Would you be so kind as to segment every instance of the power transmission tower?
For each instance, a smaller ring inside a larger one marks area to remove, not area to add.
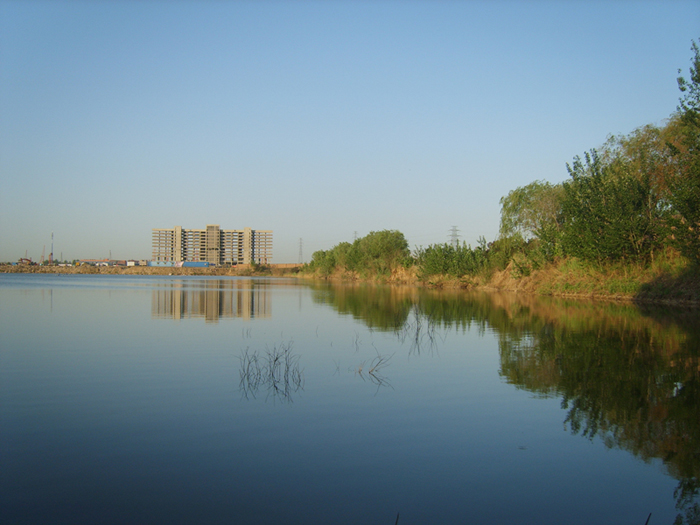
[[[457,227],[458,226],[453,226],[450,230],[450,241],[451,245],[455,248],[458,248],[459,244],[459,236],[460,238],[459,231]]]
[[[303,240],[301,237],[299,240],[299,250],[298,263],[301,264],[303,263]]]

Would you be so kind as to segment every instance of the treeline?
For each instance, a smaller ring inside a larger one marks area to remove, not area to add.
[[[561,256],[597,262],[623,260],[647,262],[659,251],[671,246],[695,264],[700,263],[700,51],[694,41],[692,47],[694,54],[689,79],[677,78],[681,94],[678,108],[664,126],[647,125],[626,136],[613,136],[600,148],[591,150],[567,165],[569,179],[560,184],[537,181],[514,190],[501,199],[501,214],[500,237],[522,245],[521,251],[532,265]]]
[[[398,231],[374,232],[352,243],[341,243],[330,250],[315,252],[307,269],[327,275],[337,270],[355,272],[361,275],[387,275],[397,268],[416,266],[418,276],[444,275],[459,278],[510,266],[523,275],[558,258],[572,258],[595,263],[622,261],[645,264],[653,260],[657,253],[671,249],[685,257],[691,264],[700,265],[700,49],[693,41],[690,77],[676,79],[681,93],[677,109],[663,126],[647,125],[625,136],[612,136],[601,148],[589,150],[566,165],[570,177],[559,185],[540,180],[515,189],[501,199],[501,219],[498,239],[488,245],[482,237],[475,249],[468,245],[436,244],[410,252],[406,238]]]
[[[353,243],[342,242],[329,250],[320,250],[313,253],[311,262],[304,267],[304,271],[326,277],[339,272],[353,274],[363,278],[388,277],[397,270],[415,268],[418,277],[424,279],[437,275],[459,278],[468,275],[474,275],[494,269],[504,269],[520,247],[509,239],[501,239],[487,244],[483,237],[479,240],[478,246],[474,248],[466,244],[438,244],[417,248],[412,253],[402,232],[394,230],[384,230],[376,232],[370,232],[367,236],[356,239]]]

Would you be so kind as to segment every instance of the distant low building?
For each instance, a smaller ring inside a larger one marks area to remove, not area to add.
[[[218,225],[207,225],[206,229],[201,230],[187,229],[177,226],[171,229],[152,229],[153,263],[207,262],[211,265],[264,264],[270,264],[272,259],[272,230],[254,230],[250,228],[245,228],[241,230],[221,230]]]
[[[104,266],[108,266],[109,260],[107,259],[80,259],[78,262],[79,265],[83,265]]]

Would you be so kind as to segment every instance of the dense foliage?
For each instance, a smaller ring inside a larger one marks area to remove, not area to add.
[[[436,275],[447,275],[453,277],[459,277],[470,274],[476,274],[487,265],[487,251],[485,239],[481,238],[478,248],[473,249],[467,244],[458,245],[448,244],[432,245],[427,248],[419,248],[416,253],[416,262],[423,276]]]
[[[679,102],[678,110],[679,120],[679,135],[669,147],[678,168],[678,176],[671,181],[672,191],[669,200],[676,214],[673,218],[674,234],[683,253],[695,262],[700,264],[700,50],[697,44],[693,41],[694,56],[690,70],[690,77],[687,81],[683,76],[678,78],[678,85],[683,94]]]
[[[318,272],[323,275],[328,275],[336,271],[356,272],[361,275],[372,275],[385,276],[390,274],[392,270],[412,263],[407,241],[402,233],[394,230],[384,230],[377,232],[370,232],[367,236],[357,239],[351,244],[347,242],[340,243],[330,250],[320,250],[313,253],[311,262],[308,266],[308,270]]]
[[[618,157],[604,163],[595,150],[590,153],[586,153],[584,162],[578,156],[568,168],[571,179],[563,184],[564,195],[561,204],[563,223],[561,238],[563,253],[584,259],[594,260],[630,258],[648,258],[654,248],[658,248],[659,231],[662,225],[664,210],[654,206],[648,177],[632,171],[628,163]]]

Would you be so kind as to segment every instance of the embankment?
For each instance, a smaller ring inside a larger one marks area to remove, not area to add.
[[[475,289],[575,298],[693,306],[700,306],[700,273],[686,262],[675,258],[669,258],[648,266],[621,263],[602,265],[587,264],[575,259],[564,259],[523,275],[512,263],[504,270],[489,270],[477,275],[458,278],[447,276],[434,275],[421,279],[416,268],[394,270],[391,276],[372,277],[368,278],[353,272],[338,272],[324,278],[336,280],[381,282],[391,284],[411,284],[441,289]],[[320,278],[318,275],[299,274],[307,278]]]

